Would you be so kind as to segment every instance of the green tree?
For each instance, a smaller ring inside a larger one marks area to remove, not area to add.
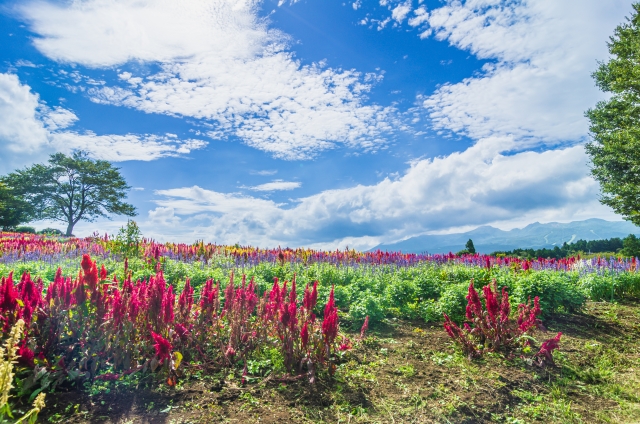
[[[623,239],[623,248],[621,252],[623,255],[631,257],[640,257],[640,239],[636,236],[632,234]]]
[[[110,213],[135,217],[136,213],[134,206],[124,202],[127,192],[130,188],[118,170],[107,161],[90,159],[85,152],[76,152],[70,156],[60,153],[52,154],[47,164],[38,164],[13,172],[1,180],[32,207],[35,219],[47,219],[61,221],[67,224],[66,236],[72,235],[74,226],[81,220],[92,222],[99,217],[108,217]]]
[[[475,254],[476,252],[472,239],[470,239],[466,242],[465,246],[465,250],[466,250],[471,254]]]
[[[627,22],[618,26],[608,44],[611,60],[601,63],[593,75],[597,86],[603,91],[611,94],[608,100],[599,102],[594,108],[587,111],[586,115],[590,121],[590,131],[593,141],[586,146],[592,165],[592,175],[600,183],[602,192],[601,202],[635,224],[640,224],[640,15],[640,2],[633,5],[634,12]]]
[[[140,243],[142,238],[142,234],[136,222],[128,219],[126,227],[121,227],[115,239],[115,246],[117,251],[127,257],[136,257],[140,256]]]
[[[5,231],[15,229],[16,226],[31,221],[34,212],[30,204],[21,197],[16,195],[7,185],[0,182],[0,228]]]

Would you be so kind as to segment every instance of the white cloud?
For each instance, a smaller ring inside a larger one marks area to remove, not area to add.
[[[133,134],[121,135],[97,135],[91,132],[80,133],[72,132],[61,132],[52,134],[52,144],[62,151],[81,150],[88,151],[93,157],[110,161],[126,161],[131,160],[150,161],[165,157],[179,156],[188,154],[195,150],[201,149],[207,145],[205,141],[195,139],[177,140],[172,137],[153,135],[137,135]]]
[[[400,4],[393,9],[392,12],[392,18],[398,22],[399,23],[401,23],[411,11],[412,9],[411,1],[407,1],[407,2]]]
[[[173,133],[164,136],[152,135],[97,135],[91,132],[80,133],[68,130],[79,119],[72,111],[59,107],[51,108],[42,102],[37,94],[33,93],[28,85],[21,83],[16,75],[0,73],[0,153],[4,159],[0,165],[0,172],[6,172],[34,162],[42,161],[51,153],[58,151],[66,153],[79,149],[88,151],[93,157],[113,161],[136,160],[152,160],[162,157],[184,155],[206,146],[206,142],[194,139],[178,140]]]
[[[271,182],[258,185],[257,186],[247,187],[249,190],[256,191],[268,191],[266,192],[275,191],[292,190],[301,187],[302,184],[299,182],[291,182],[280,180],[276,180]]]
[[[488,65],[477,75],[456,83],[447,83],[423,101],[436,129],[449,130],[478,138],[494,135],[511,135],[521,140],[533,139],[550,143],[583,139],[588,134],[588,124],[583,115],[585,110],[602,98],[590,75],[597,66],[596,61],[606,59],[608,37],[631,9],[629,1],[615,0],[604,2],[599,0],[577,1],[536,0],[524,2],[492,0],[469,0],[465,2],[450,1],[444,6],[427,12],[420,9],[408,23],[434,33],[435,37],[461,49],[469,51],[481,59],[494,59],[494,64]]]
[[[255,175],[265,176],[269,176],[277,174],[278,171],[276,170],[253,170],[255,171],[250,171],[250,174]]]
[[[395,241],[412,235],[451,228],[489,224],[507,228],[535,221],[567,221],[592,217],[615,218],[615,214],[597,202],[598,184],[588,175],[586,155],[582,146],[539,152],[508,152],[518,144],[510,138],[493,137],[482,140],[465,151],[438,158],[414,161],[404,174],[394,179],[385,178],[375,185],[359,185],[352,188],[329,190],[297,200],[293,206],[280,205],[270,200],[230,193],[220,193],[195,186],[157,191],[157,206],[171,210],[174,216],[192,218],[188,225],[154,228],[154,237],[190,239],[200,238],[221,243],[244,243],[263,246],[287,245],[291,246],[310,245],[327,248],[347,245],[362,249],[369,248],[381,242]]]
[[[53,109],[46,109],[41,118],[46,128],[50,131],[54,131],[67,128],[73,125],[77,120],[78,122],[78,117],[72,111],[65,109],[61,107],[56,107]]]
[[[20,84],[19,80],[16,75],[0,73],[0,141],[8,151],[17,152],[34,153],[47,143],[48,132],[38,118],[39,100],[38,96],[31,93],[29,86]]]
[[[119,72],[121,85],[95,87],[89,90],[94,101],[136,108],[145,112],[195,117],[212,123],[218,136],[238,136],[249,145],[285,159],[304,159],[341,144],[367,151],[375,151],[386,143],[385,136],[392,131],[393,109],[366,104],[366,94],[377,79],[356,71],[325,68],[318,64],[303,66],[286,49],[289,39],[285,34],[269,28],[266,21],[257,17],[259,2],[235,0],[188,0],[177,3],[171,0],[89,0],[65,3],[41,1],[28,2],[20,8],[23,17],[38,36],[33,42],[41,52],[54,60],[104,68],[135,61],[158,62],[162,71],[146,76],[131,70]]]

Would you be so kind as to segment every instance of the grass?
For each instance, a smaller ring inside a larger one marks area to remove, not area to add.
[[[470,362],[456,350],[439,324],[429,324],[419,321],[387,320],[373,329],[369,336],[359,347],[344,355],[333,379],[320,381],[311,387],[306,381],[280,380],[266,376],[257,377],[244,387],[240,382],[240,372],[211,375],[192,373],[175,388],[138,382],[138,389],[117,382],[103,383],[102,390],[60,392],[47,395],[47,407],[43,412],[41,422],[81,423],[98,421],[107,423],[142,422],[177,423],[232,422],[290,422],[399,423],[446,422],[527,423],[531,422],[574,423],[631,423],[640,421],[640,349],[636,336],[640,327],[640,306],[634,301],[615,303],[589,302],[580,314],[555,314],[544,322],[550,332],[563,331],[561,349],[555,354],[556,366],[543,369],[528,365],[518,357],[506,359],[499,355],[487,355],[481,360]],[[270,366],[266,364],[252,364],[258,369]]]

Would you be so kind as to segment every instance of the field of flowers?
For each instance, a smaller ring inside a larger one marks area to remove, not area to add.
[[[333,379],[357,349],[367,349],[367,327],[381,328],[398,319],[405,322],[442,323],[463,354],[476,359],[485,353],[530,348],[533,331],[542,327],[542,320],[583,310],[588,302],[613,302],[640,297],[640,273],[636,273],[636,258],[540,259],[532,261],[482,255],[420,255],[397,252],[318,251],[309,249],[267,249],[199,243],[187,244],[159,243],[141,238],[130,240],[97,235],[83,239],[0,232],[0,316],[5,336],[22,319],[25,330],[18,347],[17,381],[13,396],[33,400],[40,392],[89,388],[101,382],[116,381],[138,386],[142,380],[173,388],[186,378],[222,372],[237,372],[240,386],[268,377],[284,383]],[[552,351],[559,347],[560,333],[537,347],[528,364],[553,365]],[[482,304],[474,286],[482,288]]]

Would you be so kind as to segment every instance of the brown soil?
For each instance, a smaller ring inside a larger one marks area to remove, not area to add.
[[[537,334],[538,341],[562,331],[561,352],[556,355],[557,366],[543,369],[517,358],[507,359],[496,354],[471,362],[457,353],[441,326],[416,322],[394,321],[375,330],[372,337],[346,355],[332,380],[325,379],[311,386],[306,380],[286,381],[267,378],[241,387],[238,379],[220,375],[210,379],[185,381],[176,389],[155,385],[155,389],[119,389],[114,384],[112,392],[91,395],[80,390],[47,394],[47,406],[38,421],[73,423],[200,423],[221,422],[264,423],[299,422],[482,423],[505,422],[640,422],[640,401],[634,394],[640,386],[640,354],[636,337],[640,328],[640,307],[633,303],[621,304],[590,303],[582,314],[557,316],[546,323],[549,334]]]

